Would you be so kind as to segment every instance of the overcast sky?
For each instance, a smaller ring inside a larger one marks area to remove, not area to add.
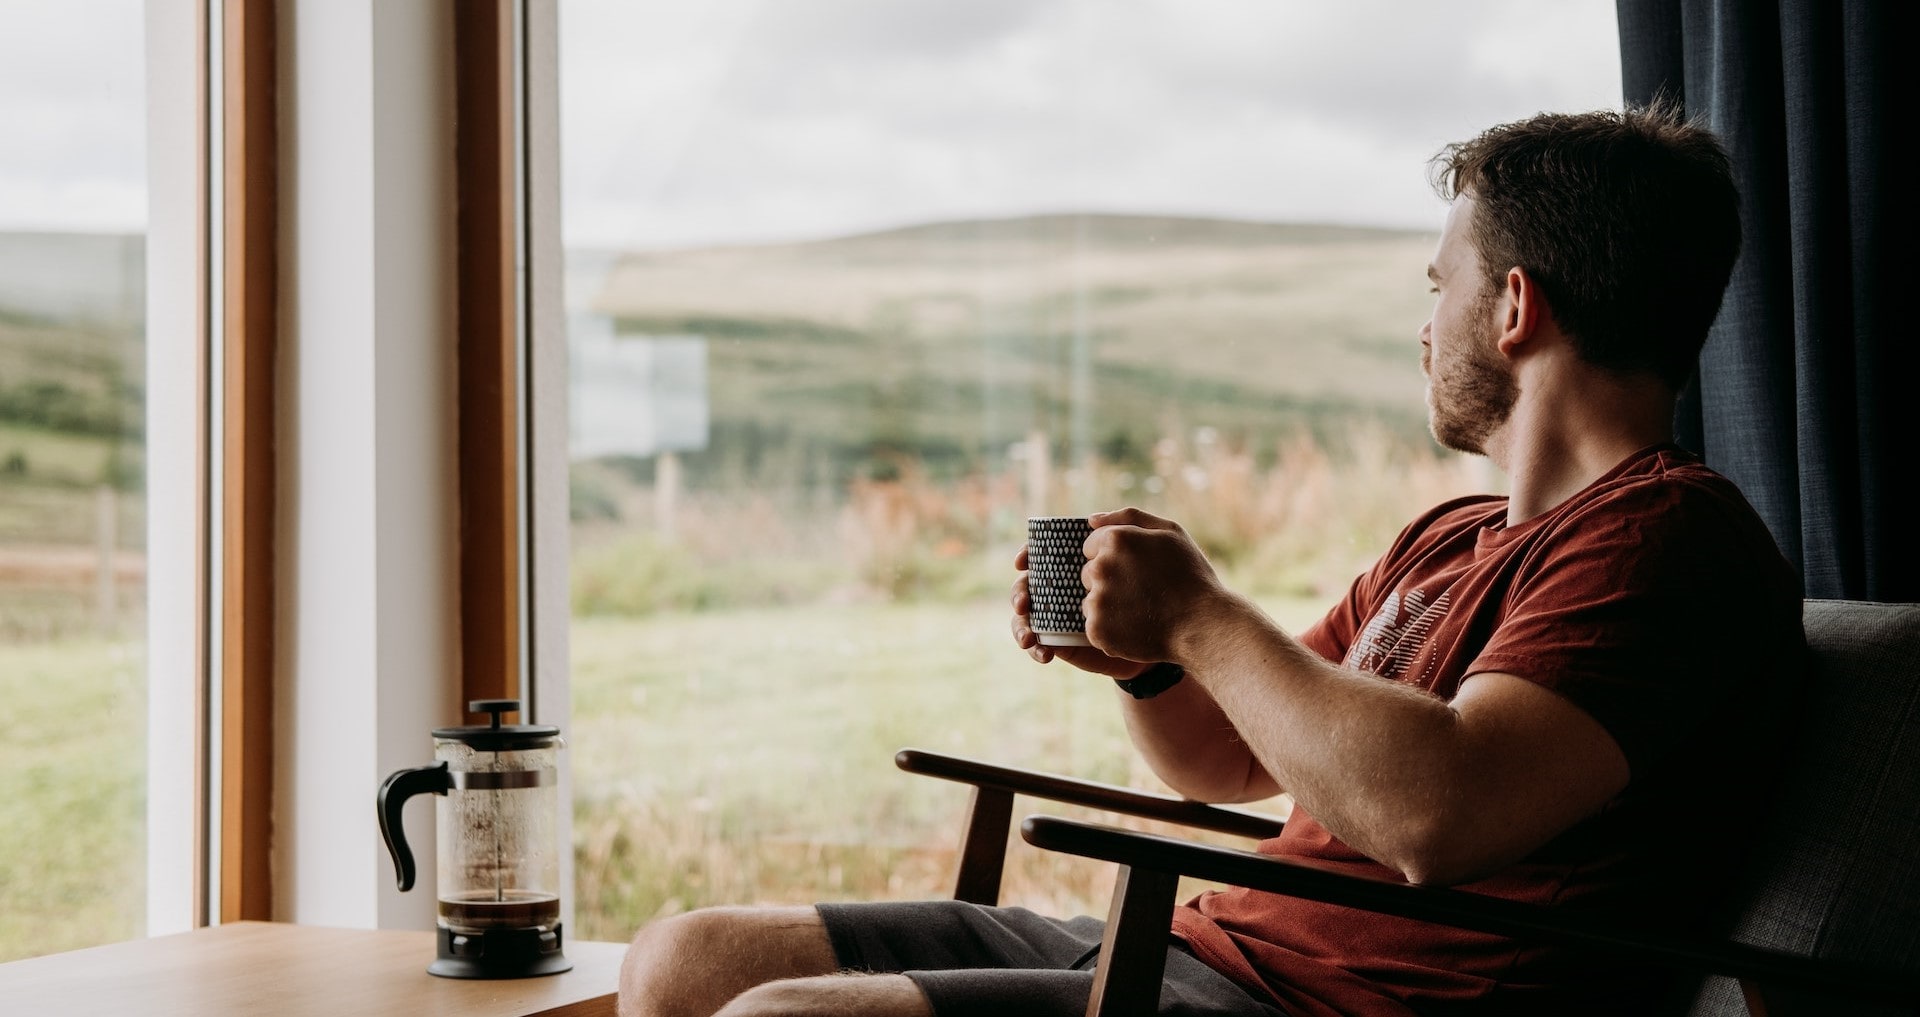
[[[141,231],[146,223],[144,36],[142,0],[0,0],[0,228],[94,231]]]
[[[1437,228],[1444,210],[1427,183],[1426,160],[1442,145],[1496,123],[1541,111],[1618,107],[1620,88],[1614,0],[1341,0],[704,0],[700,3],[561,0],[565,231],[570,245],[640,247],[817,237],[938,219],[1073,210],[1151,212]]]
[[[1536,110],[1617,107],[1620,89],[1613,0],[1313,0],[561,0],[565,231],[570,245],[637,247],[806,238],[948,218],[1075,210],[1173,213],[1436,228],[1442,210],[1426,184],[1425,161],[1441,144]],[[140,230],[146,221],[141,0],[0,0],[0,229]]]

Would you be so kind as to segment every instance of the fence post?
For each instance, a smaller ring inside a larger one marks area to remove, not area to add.
[[[117,496],[113,485],[105,484],[96,489],[95,521],[96,525],[95,628],[102,634],[111,633],[115,625],[117,609],[117,594],[115,568],[117,537]]]

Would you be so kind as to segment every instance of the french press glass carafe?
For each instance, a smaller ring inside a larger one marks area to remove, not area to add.
[[[394,772],[382,784],[377,800],[381,832],[394,861],[400,891],[412,888],[416,865],[400,818],[409,797],[429,792],[435,795],[438,886],[438,958],[427,968],[432,974],[458,978],[510,978],[560,973],[573,967],[562,951],[559,897],[557,754],[562,745],[557,726],[502,725],[501,715],[521,709],[517,700],[480,700],[469,703],[469,712],[491,714],[491,725],[440,728],[433,731],[436,764]]]

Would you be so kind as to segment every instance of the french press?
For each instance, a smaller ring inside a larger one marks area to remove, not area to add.
[[[486,979],[556,974],[574,966],[562,953],[557,832],[557,752],[562,746],[558,727],[501,723],[502,714],[520,711],[518,700],[478,700],[468,703],[469,712],[490,714],[491,725],[433,729],[436,764],[396,771],[380,787],[377,804],[382,835],[394,861],[400,891],[410,890],[416,877],[415,864],[401,820],[403,806],[414,794],[435,794],[438,885],[438,955],[427,971],[444,977]]]

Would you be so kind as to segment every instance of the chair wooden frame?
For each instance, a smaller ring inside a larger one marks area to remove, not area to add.
[[[1183,875],[1372,911],[1612,955],[1624,961],[1655,964],[1739,979],[1750,1012],[1757,1017],[1809,1012],[1837,998],[1895,1004],[1920,1015],[1920,975],[1804,956],[1717,939],[1605,923],[1541,907],[1454,890],[1357,877],[1304,862],[1055,817],[1033,816],[1021,823],[1022,838],[1034,846],[1116,863],[1120,867],[1087,1013],[1090,1017],[1136,1017],[1155,1013],[1178,877]],[[975,793],[962,847],[956,898],[982,904],[996,904],[1016,794],[1229,833],[1270,838],[1283,828],[1279,819],[1049,774],[1024,771],[908,748],[894,757],[901,770],[972,785]]]

